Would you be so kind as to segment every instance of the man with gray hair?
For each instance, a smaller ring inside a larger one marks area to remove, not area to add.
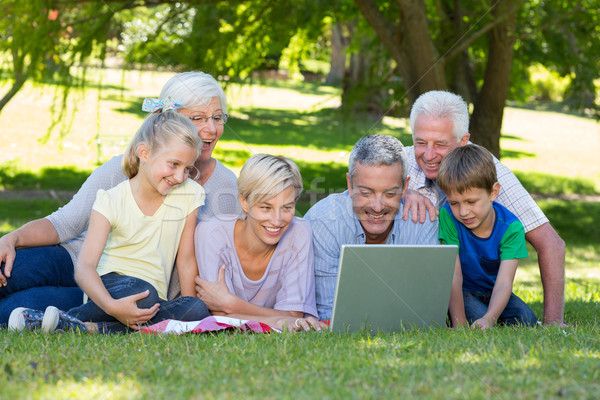
[[[422,224],[402,219],[403,200],[410,179],[407,175],[407,155],[401,142],[395,137],[383,135],[374,135],[361,138],[351,151],[347,176],[348,191],[332,194],[316,203],[304,216],[312,226],[315,261],[315,281],[317,308],[320,320],[328,320],[331,316],[341,248],[343,244],[437,244],[438,227],[437,220],[433,222],[428,219]]]
[[[408,188],[417,191],[431,201],[438,208],[446,202],[446,197],[436,184],[437,174],[442,160],[451,149],[468,144],[470,136],[468,131],[469,121],[468,105],[459,95],[445,91],[431,91],[421,95],[413,105],[410,116],[410,121],[414,145],[406,148],[408,159],[408,173],[411,178]],[[524,225],[527,240],[535,249],[538,254],[539,267],[544,291],[544,324],[563,324],[565,244],[550,224],[548,219],[511,171],[494,157],[500,191],[496,201],[511,211]],[[418,200],[418,207],[413,206],[412,201],[407,201],[406,207],[415,215],[418,208],[421,214],[421,221],[425,219],[424,210],[429,209],[421,197],[410,197]]]

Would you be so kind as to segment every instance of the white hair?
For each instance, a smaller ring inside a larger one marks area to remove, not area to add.
[[[430,91],[421,95],[415,102],[412,107],[410,115],[410,124],[414,141],[415,127],[415,121],[418,116],[425,115],[430,117],[450,120],[453,125],[453,135],[459,142],[467,132],[468,134],[469,122],[468,104],[459,95],[446,91]]]
[[[159,96],[160,101],[165,101],[169,97],[182,104],[182,108],[189,108],[199,104],[204,105],[208,105],[214,96],[220,100],[222,112],[227,114],[227,104],[225,95],[221,87],[214,77],[207,73],[196,71],[188,72],[180,73],[170,78],[163,87]]]

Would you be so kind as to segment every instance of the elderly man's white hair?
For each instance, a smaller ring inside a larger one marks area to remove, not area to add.
[[[416,118],[421,115],[441,119],[449,119],[453,124],[453,135],[459,142],[468,131],[469,125],[469,118],[468,105],[459,95],[446,91],[430,91],[423,94],[417,99],[413,105],[410,116],[410,125],[414,140]]]

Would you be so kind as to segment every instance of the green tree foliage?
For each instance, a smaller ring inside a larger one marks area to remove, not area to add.
[[[600,48],[600,25],[597,0],[567,0],[553,1],[531,0],[442,0],[438,1],[402,0],[299,0],[293,1],[173,0],[36,0],[28,1],[4,0],[0,6],[2,78],[10,77],[12,84],[0,103],[0,110],[28,79],[56,79],[68,87],[81,81],[72,77],[77,72],[82,79],[86,70],[79,68],[93,55],[102,60],[107,55],[108,43],[117,41],[128,62],[176,68],[180,70],[199,69],[230,80],[248,78],[255,69],[280,67],[282,58],[289,69],[298,71],[304,58],[316,52],[328,52],[324,44],[332,25],[340,23],[347,27],[349,67],[343,82],[345,108],[354,111],[388,112],[393,105],[409,105],[422,92],[433,89],[447,89],[457,92],[474,105],[471,130],[474,139],[498,155],[503,106],[507,97],[525,99],[528,91],[520,89],[529,84],[528,66],[540,63],[560,76],[570,76],[570,85],[567,95],[573,107],[596,108],[593,80],[598,77],[598,55]]]
[[[216,2],[212,4],[196,5],[180,3],[173,5],[156,7],[153,15],[145,27],[142,19],[125,24],[125,28],[137,28],[137,37],[130,37],[127,60],[131,62],[152,63],[161,66],[169,65],[184,69],[198,69],[232,79],[243,79],[248,77],[252,71],[262,68],[278,68],[280,58],[283,52],[291,46],[292,50],[290,56],[298,63],[314,43],[318,42],[323,30],[323,19],[327,12],[326,1],[299,0],[292,2],[270,2],[252,0],[243,2]]]

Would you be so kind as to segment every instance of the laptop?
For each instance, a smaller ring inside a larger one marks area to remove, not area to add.
[[[330,331],[339,333],[352,332],[365,329],[371,333],[384,332],[396,332],[404,329],[421,328],[441,328],[446,326],[446,321],[453,275],[457,253],[456,245],[342,245],[335,295],[330,326]]]

